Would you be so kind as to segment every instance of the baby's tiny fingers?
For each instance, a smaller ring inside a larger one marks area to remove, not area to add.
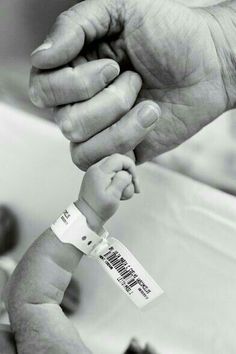
[[[128,170],[134,179],[136,176],[136,170],[134,161],[130,158],[128,156],[116,153],[108,157],[103,160],[103,163],[100,164],[100,167],[104,172],[109,174],[118,172],[122,170]]]
[[[132,176],[127,172],[122,170],[122,171],[117,172],[113,178],[110,186],[109,189],[110,192],[115,195],[115,197],[119,199],[120,200],[124,191],[130,184],[132,180]]]
[[[132,183],[130,183],[124,190],[122,194],[121,200],[127,200],[132,198],[135,192],[134,184]]]

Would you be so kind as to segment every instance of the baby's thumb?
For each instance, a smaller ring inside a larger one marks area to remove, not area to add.
[[[123,193],[130,184],[131,184],[132,180],[132,175],[126,171],[123,170],[116,173],[112,181],[110,188],[111,192],[115,194],[117,198],[121,199]]]

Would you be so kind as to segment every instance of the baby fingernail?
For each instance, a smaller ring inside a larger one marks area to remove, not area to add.
[[[102,73],[105,83],[108,83],[118,76],[120,71],[119,66],[114,64],[112,64],[105,66],[105,67],[102,72]]]
[[[36,106],[40,108],[44,108],[45,106],[43,102],[39,96],[37,92],[34,87],[31,87],[29,91],[29,96],[32,103]]]
[[[52,43],[48,41],[46,42],[45,42],[37,48],[31,53],[31,57],[32,56],[41,51],[47,50],[51,48],[52,47]]]
[[[156,121],[160,116],[160,110],[157,105],[157,107],[156,107],[153,105],[144,105],[146,106],[142,107],[138,113],[139,121],[144,128],[147,128],[156,122]]]

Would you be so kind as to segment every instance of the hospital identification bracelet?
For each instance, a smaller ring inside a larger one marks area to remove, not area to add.
[[[109,234],[104,228],[99,235],[97,234],[88,226],[86,218],[73,203],[68,207],[58,219],[51,227],[51,228],[54,233],[61,241],[61,242],[71,244],[88,256],[93,257],[103,268],[121,290],[134,302],[137,307],[142,308],[149,303],[161,295],[163,291],[151,276],[146,271],[143,267],[127,248],[118,240],[109,236]]]

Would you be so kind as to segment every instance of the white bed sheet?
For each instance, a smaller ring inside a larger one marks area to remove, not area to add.
[[[236,209],[235,198],[153,164],[148,164],[138,169],[142,187],[142,193],[131,201],[123,204],[119,212],[108,225],[110,232],[124,242],[157,281],[166,293],[156,301],[149,310],[141,312],[120,292],[103,271],[92,260],[84,259],[77,273],[81,286],[81,304],[78,312],[73,319],[87,345],[97,354],[121,354],[131,337],[135,336],[144,342],[149,341],[161,354],[234,354],[236,350],[236,339],[235,335],[236,321]],[[43,121],[0,103],[0,203],[7,203],[15,211],[21,222],[21,244],[15,254],[18,259],[26,248],[55,218],[77,195],[83,174],[74,167],[70,159],[68,143],[53,124]]]

